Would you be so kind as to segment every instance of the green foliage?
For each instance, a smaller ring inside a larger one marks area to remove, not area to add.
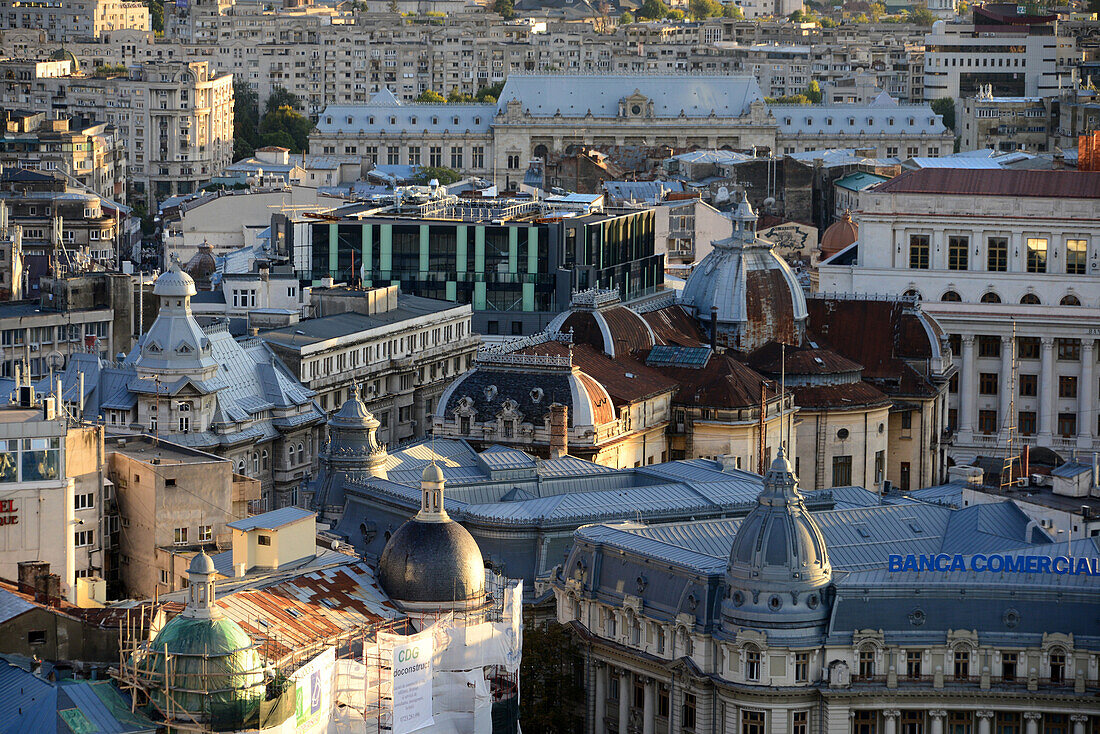
[[[441,94],[431,89],[426,89],[421,94],[416,97],[415,102],[420,103],[426,103],[439,104],[446,103],[447,99]]]
[[[468,93],[460,92],[458,88],[453,88],[447,97],[446,102],[450,104],[463,103],[469,103],[474,101],[474,96]]]
[[[932,101],[930,106],[935,113],[942,116],[944,125],[953,131],[955,130],[955,104],[953,98],[946,97],[938,99]]]
[[[816,22],[823,28],[833,28],[838,25],[837,21],[830,17],[826,16],[824,17],[816,18]]]
[[[806,105],[811,104],[811,100],[804,94],[797,94],[778,97],[766,97],[765,100],[768,104],[793,104]]]
[[[744,14],[740,7],[739,7],[731,2],[724,5],[723,12],[723,17],[731,19],[742,20],[744,19]]]
[[[562,733],[583,731],[584,725],[583,715],[585,698],[584,666],[576,640],[563,625],[552,621],[536,625],[532,623],[525,624],[523,658],[521,664],[523,703],[521,710],[521,727],[524,731]],[[619,695],[629,695],[626,690]]]
[[[150,22],[151,29],[158,35],[163,35],[164,29],[164,9],[163,0],[147,0],[147,7],[149,8]]]
[[[821,103],[823,96],[821,88],[817,80],[813,78],[804,93],[804,95],[813,103]]]
[[[504,82],[502,81],[479,89],[474,96],[475,102],[492,103],[496,103],[504,86]]]
[[[634,23],[636,19],[633,14],[629,11],[624,11],[620,17],[619,21],[621,25],[624,25]],[[1096,1],[1100,2],[1100,0]]]
[[[695,20],[699,20],[711,17],[722,17],[724,9],[722,4],[716,0],[689,0],[688,5],[688,15]]]
[[[94,68],[93,75],[96,77],[105,77],[128,73],[128,67],[124,64],[110,65],[112,64],[105,64]]]
[[[273,111],[285,106],[290,108],[295,111],[300,112],[302,111],[301,101],[297,96],[280,86],[273,86],[271,94],[266,101],[265,108],[265,114],[269,114]]]
[[[935,15],[929,11],[925,3],[919,3],[914,5],[908,16],[908,21],[924,27],[930,27],[936,19]]]
[[[498,14],[503,18],[507,20],[511,19],[515,17],[514,0],[494,0],[492,7],[492,10]]]
[[[234,160],[240,160],[252,156],[258,142],[259,108],[257,95],[246,82],[234,81]]]
[[[312,121],[287,105],[285,105],[266,112],[260,122],[261,144],[266,145],[275,145],[288,148],[292,153],[302,153],[308,151],[308,135],[313,127]]]
[[[673,20],[681,20],[685,18],[685,14],[683,10],[677,9],[672,9],[667,12],[666,18]]]
[[[669,10],[668,6],[661,0],[645,0],[637,12],[637,18],[645,20],[659,20],[667,17]]]
[[[872,2],[870,5],[870,15],[873,22],[879,22],[886,13],[886,7],[884,2]]]
[[[413,177],[413,182],[418,185],[428,185],[434,179],[438,181],[440,185],[447,185],[455,183],[461,180],[462,176],[456,171],[450,168],[444,167],[432,167],[421,167]]]

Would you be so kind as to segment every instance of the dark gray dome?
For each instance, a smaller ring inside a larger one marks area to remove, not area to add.
[[[478,601],[485,593],[485,568],[481,552],[475,540],[465,528],[453,521],[439,522],[424,522],[414,518],[402,525],[388,541],[381,555],[378,568],[378,579],[384,591],[393,599],[400,602],[443,603]]]

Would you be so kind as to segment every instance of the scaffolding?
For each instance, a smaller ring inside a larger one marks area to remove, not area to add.
[[[1100,131],[1094,131],[1078,137],[1078,162],[1077,166],[1079,171],[1100,171]]]

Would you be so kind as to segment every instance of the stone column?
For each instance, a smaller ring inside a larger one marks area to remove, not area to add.
[[[976,376],[976,367],[974,347],[975,335],[962,335],[962,361],[958,395],[959,405],[959,426],[960,440],[965,442],[971,440],[975,430],[977,393]]]
[[[981,710],[976,712],[976,716],[978,717],[978,734],[991,734],[992,720],[995,712],[988,710]]]
[[[630,684],[631,680],[629,671],[620,671],[619,694],[619,726],[618,730],[620,734],[624,734],[628,731],[629,717],[629,710]]]
[[[947,714],[946,710],[931,710],[927,713],[930,719],[930,734],[943,734],[944,728],[944,720]]]
[[[643,734],[655,734],[655,717],[656,713],[655,698],[655,681],[650,678],[645,680],[644,687],[643,728]]]
[[[1009,415],[1013,390],[1019,388],[1012,384],[1013,369],[1012,358],[1013,351],[1011,341],[1011,335],[1002,346],[1002,360],[998,386],[999,402],[998,425],[1002,426],[1011,420],[1015,424],[1016,416]]]
[[[1089,718],[1087,715],[1077,714],[1069,716],[1073,726],[1072,734],[1085,734],[1087,725]]]
[[[1042,717],[1042,713],[1032,712],[1026,712],[1022,715],[1025,720],[1026,724],[1025,734],[1039,734],[1039,723]]]
[[[1092,439],[1091,432],[1096,423],[1095,413],[1093,409],[1094,391],[1095,340],[1090,337],[1082,340],[1081,353],[1081,370],[1078,385],[1078,407],[1077,411],[1078,419],[1078,448],[1087,450],[1092,448]]]
[[[884,721],[884,734],[896,734],[897,730],[897,721],[900,714],[900,710],[884,710],[882,713]]]
[[[1052,419],[1057,397],[1054,375],[1054,338],[1044,336],[1041,340],[1041,371],[1038,389],[1039,409],[1039,437],[1045,439],[1048,446],[1053,435]]]
[[[608,673],[607,666],[601,662],[595,662],[595,704],[594,709],[595,713],[594,734],[605,734],[606,730],[606,725],[605,721],[607,713],[606,707],[607,699],[607,679]]]

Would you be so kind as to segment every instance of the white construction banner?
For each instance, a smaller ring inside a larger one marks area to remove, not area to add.
[[[433,672],[434,636],[431,630],[403,638],[393,646],[392,668],[393,672],[393,734],[407,734],[433,724]]]
[[[292,674],[292,679],[296,682],[297,692],[294,721],[295,731],[304,733],[317,734],[328,731],[332,715],[332,689],[336,663],[335,648],[328,648]]]

